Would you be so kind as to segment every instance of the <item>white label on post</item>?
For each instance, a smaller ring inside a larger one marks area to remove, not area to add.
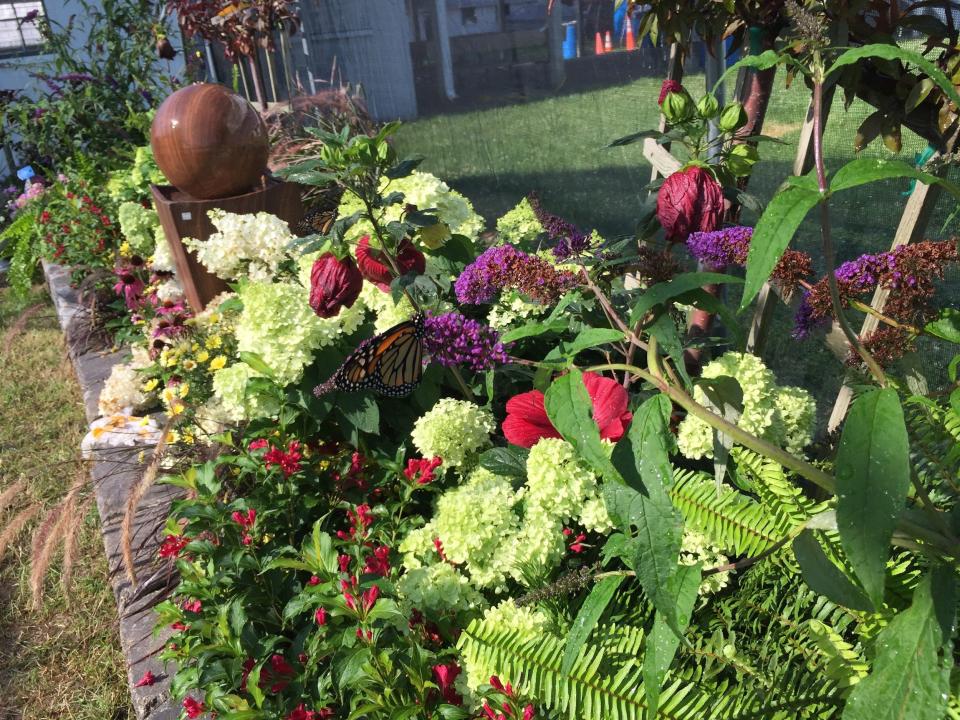
[[[192,220],[192,213],[190,212],[182,212],[181,215],[181,220],[184,221],[188,221]]]

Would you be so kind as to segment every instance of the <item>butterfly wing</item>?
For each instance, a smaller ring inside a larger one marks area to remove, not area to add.
[[[315,390],[315,394],[321,395],[334,389],[350,392],[372,389],[381,394],[393,397],[404,397],[415,389],[421,380],[422,373],[424,318],[419,314],[414,318],[399,324],[381,334],[364,341],[344,362],[329,381]]]

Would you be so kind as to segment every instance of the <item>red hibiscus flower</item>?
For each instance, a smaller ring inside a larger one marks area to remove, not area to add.
[[[356,249],[357,264],[363,278],[376,285],[383,291],[389,291],[389,286],[395,275],[388,262],[381,251],[370,247],[370,241],[368,236],[364,236],[360,240]],[[411,272],[418,274],[424,274],[426,267],[425,255],[413,246],[409,239],[404,239],[400,244],[395,258],[400,272],[404,274]]]
[[[720,225],[724,211],[724,200],[722,188],[709,171],[697,166],[692,166],[671,175],[666,179],[658,192],[656,206],[658,219],[664,229],[668,242],[684,242],[693,231],[709,232],[717,229]]]
[[[506,404],[507,415],[502,426],[505,437],[512,444],[529,448],[543,438],[560,438],[560,434],[551,423],[545,409],[543,392],[536,390],[514,396]],[[593,405],[593,416],[600,431],[601,438],[616,441],[622,437],[633,415],[628,411],[628,395],[625,389],[614,380],[594,373],[584,373],[583,380]]]

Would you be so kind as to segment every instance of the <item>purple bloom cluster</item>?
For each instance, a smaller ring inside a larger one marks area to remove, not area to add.
[[[509,361],[509,357],[497,331],[475,320],[469,319],[458,313],[448,313],[441,315],[428,314],[425,320],[425,331],[424,344],[427,352],[435,362],[448,367],[462,365],[476,372],[482,372]]]
[[[728,265],[745,265],[753,232],[752,228],[744,226],[735,226],[714,231],[690,233],[686,242],[688,249],[692,256],[714,269],[720,269]]]
[[[467,266],[455,282],[454,288],[459,302],[470,304],[485,304],[493,301],[499,291],[506,288],[515,288],[537,302],[546,303],[555,302],[565,292],[577,284],[577,276],[570,272],[559,271],[548,262],[538,257],[529,255],[510,245],[502,245],[488,248],[474,262]]]
[[[827,324],[827,316],[818,316],[813,307],[809,301],[809,292],[804,291],[803,296],[796,312],[794,320],[794,328],[791,334],[794,339],[800,340],[809,337],[813,332]]]
[[[592,241],[590,233],[585,233],[570,222],[548,212],[541,205],[539,199],[535,193],[531,193],[527,198],[539,222],[550,239],[556,242],[552,251],[557,261],[563,261],[586,252],[590,247]]]

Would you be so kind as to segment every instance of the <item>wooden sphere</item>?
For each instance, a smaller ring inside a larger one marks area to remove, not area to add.
[[[174,187],[197,199],[219,199],[243,193],[256,186],[267,169],[269,144],[266,126],[260,115],[247,100],[221,85],[202,83],[182,88],[169,96],[158,109],[151,128],[151,144],[158,166]]]

